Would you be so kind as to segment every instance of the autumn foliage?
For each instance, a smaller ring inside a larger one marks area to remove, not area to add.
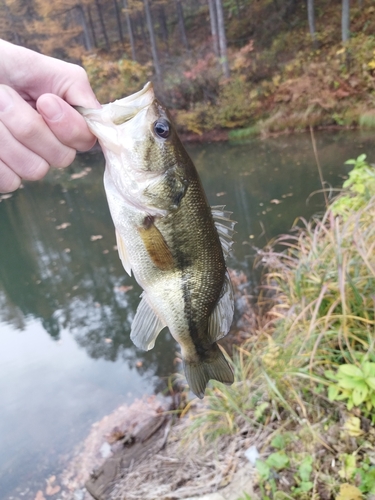
[[[302,130],[310,126],[373,126],[375,62],[375,8],[370,0],[364,0],[350,6],[350,39],[343,45],[341,35],[341,2],[314,0],[315,30],[313,39],[309,30],[306,4],[292,1],[278,2],[241,0],[221,2],[214,0],[102,0],[88,1],[58,0],[52,3],[45,0],[1,0],[0,5],[0,36],[51,55],[82,64],[86,69],[99,100],[106,103],[140,89],[150,79],[154,79],[158,96],[170,108],[181,131],[198,134],[214,129],[244,129],[253,132],[267,134],[290,130]],[[212,6],[221,3],[224,8],[224,22],[227,40],[230,77],[224,77],[222,56],[217,56],[219,36],[212,31]],[[151,16],[148,23],[147,7]]]

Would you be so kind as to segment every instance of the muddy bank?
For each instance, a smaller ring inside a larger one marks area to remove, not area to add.
[[[213,445],[204,446],[196,438],[189,440],[190,416],[204,408],[204,400],[189,400],[189,411],[180,419],[180,412],[173,409],[186,407],[188,394],[184,391],[173,398],[153,397],[137,401],[129,406],[124,405],[93,425],[86,440],[78,446],[73,459],[58,480],[63,490],[61,496],[66,500],[108,500],[113,499],[140,500],[168,500],[198,497],[214,493],[218,495],[217,500],[237,498],[242,492],[237,489],[240,484],[250,493],[254,470],[249,464],[244,454],[245,450],[252,445],[254,436],[249,432],[235,436],[223,436]],[[249,282],[244,274],[230,271],[235,293],[236,314],[233,328],[224,343],[228,352],[234,344],[240,344],[257,330],[257,321]],[[235,477],[236,488],[230,487]]]

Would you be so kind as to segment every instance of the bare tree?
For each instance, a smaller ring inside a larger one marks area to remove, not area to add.
[[[314,1],[315,0],[307,0],[307,5],[308,21],[310,34],[314,45],[316,44],[316,39],[315,22]]]
[[[88,18],[92,36],[95,48],[96,47],[98,47],[98,45],[96,37],[94,25],[92,15],[91,8],[89,4],[87,7]]]
[[[127,26],[130,43],[131,47],[132,54],[132,58],[135,62],[137,59],[136,57],[135,44],[133,32],[132,21],[131,19],[129,10],[127,0],[123,0],[123,4],[125,12]]]
[[[227,55],[227,43],[225,30],[224,13],[223,9],[222,0],[215,0],[217,15],[218,33],[220,53],[220,57],[223,70],[223,73],[226,78],[230,78],[230,73]]]
[[[349,39],[350,29],[350,0],[342,0],[342,42],[345,43]]]
[[[151,50],[152,54],[155,72],[157,82],[161,84],[161,72],[159,60],[157,50],[155,34],[152,19],[150,7],[149,0],[144,0],[144,5],[147,25],[150,37]]]
[[[220,54],[218,39],[218,31],[217,20],[216,7],[215,0],[208,0],[209,10],[211,29],[211,33],[214,53],[218,58]]]
[[[114,7],[116,15],[117,25],[119,36],[119,38],[122,44],[124,41],[124,39],[122,30],[121,13],[118,5],[117,0],[113,0]]]
[[[105,25],[102,11],[101,6],[99,0],[95,0],[95,2],[97,9],[98,14],[101,28],[107,50],[111,49],[110,48],[110,46],[106,28]]]
[[[167,20],[165,12],[164,6],[162,3],[158,5],[157,12],[158,10],[159,25],[161,37],[164,42],[166,50],[167,55],[169,56],[169,35],[168,31]]]
[[[87,22],[84,10],[81,4],[77,4],[75,7],[77,14],[77,19],[78,23],[82,26],[84,43],[86,50],[91,51],[92,51],[93,47],[93,44],[92,39],[90,33],[89,26]]]
[[[185,26],[184,16],[182,2],[181,4],[181,0],[175,0],[176,7],[178,19],[178,27],[182,42],[186,50],[189,50],[189,45],[186,33]]]

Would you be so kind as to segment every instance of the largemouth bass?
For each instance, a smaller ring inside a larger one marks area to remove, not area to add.
[[[233,381],[233,373],[216,342],[227,334],[232,323],[234,306],[232,289],[224,258],[231,248],[234,223],[222,206],[210,208],[195,167],[179,139],[167,111],[155,97],[152,84],[148,83],[141,91],[97,109],[79,108],[93,134],[97,136],[106,159],[104,184],[110,210],[116,230],[118,251],[124,267],[130,276],[131,272],[144,291],[131,327],[131,338],[136,346],[144,350],[152,349],[159,333],[166,325],[181,348],[184,370],[190,388],[199,398],[203,398],[207,383],[211,378],[230,385]]]

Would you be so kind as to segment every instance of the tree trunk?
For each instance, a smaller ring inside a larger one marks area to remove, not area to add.
[[[142,14],[139,10],[137,18],[138,20],[138,25],[140,28],[142,39],[145,46],[147,46],[149,42],[146,36],[144,28],[144,19]]]
[[[175,0],[176,7],[178,19],[178,28],[181,38],[181,40],[186,50],[189,50],[189,45],[186,33],[184,17],[183,8],[181,2],[181,0]]]
[[[123,44],[124,40],[122,28],[121,15],[121,13],[118,5],[117,0],[113,0],[114,7],[115,9],[117,24],[119,36],[119,38],[122,44]]]
[[[307,0],[307,5],[308,21],[310,34],[313,41],[314,46],[316,42],[315,22],[314,5],[314,0]]]
[[[97,9],[100,23],[101,27],[102,33],[103,34],[107,50],[111,49],[110,48],[109,40],[108,38],[106,29],[102,12],[99,0],[95,0],[95,2]]]
[[[166,48],[167,55],[169,56],[169,37],[167,24],[164,6],[159,4],[158,13],[160,29],[161,36],[165,44]]]
[[[88,51],[92,51],[93,47],[93,43],[90,34],[89,26],[88,25],[83,7],[79,4],[76,5],[76,6],[79,23],[82,26],[83,32],[85,49]]]
[[[137,60],[136,57],[135,45],[133,32],[132,23],[130,15],[128,8],[127,0],[123,0],[123,7],[124,5],[126,19],[129,38],[131,47],[132,55],[132,60],[135,61]]]
[[[342,0],[342,42],[345,43],[347,42],[349,38],[350,22],[350,0]]]
[[[154,30],[149,3],[149,0],[143,0],[144,2],[145,12],[147,25],[150,37],[151,50],[152,54],[155,72],[157,82],[161,84],[161,71],[158,56],[155,35]]]
[[[224,16],[223,8],[222,4],[222,0],[215,0],[216,6],[217,15],[218,31],[219,40],[220,56],[224,76],[229,79],[230,73],[227,55],[227,45],[225,29]]]
[[[209,10],[211,29],[211,33],[214,53],[218,58],[220,54],[218,39],[218,31],[217,20],[216,9],[215,0],[208,0]]]
[[[98,46],[97,40],[96,37],[94,25],[92,17],[91,8],[89,4],[87,7],[87,10],[88,16],[93,42],[96,49]]]

